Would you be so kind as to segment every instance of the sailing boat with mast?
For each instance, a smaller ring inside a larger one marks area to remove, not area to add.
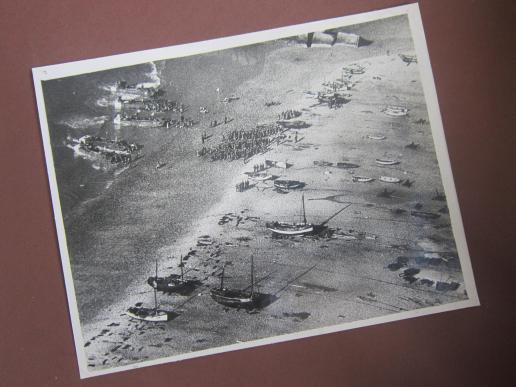
[[[158,309],[157,294],[156,288],[154,288],[154,299],[155,303],[154,308],[149,308],[141,306],[137,306],[131,307],[126,311],[126,315],[132,318],[152,322],[165,322],[170,320],[172,313],[164,310]],[[157,276],[157,262],[156,260],[156,278]]]
[[[229,289],[224,286],[225,265],[223,266],[220,278],[220,287],[216,289],[211,289],[211,297],[216,302],[226,306],[240,308],[254,308],[258,302],[259,296],[258,294],[254,292],[254,263],[253,256],[251,256],[251,279],[250,290],[242,289],[244,290],[236,289]]]
[[[302,195],[302,210],[303,222],[299,223],[289,222],[270,222],[266,224],[266,227],[275,234],[282,235],[302,235],[310,233],[314,231],[314,225],[307,222],[305,210],[304,195]]]
[[[179,267],[181,271],[180,274],[172,274],[166,277],[158,277],[157,270],[156,271],[156,275],[148,278],[147,283],[156,290],[166,293],[188,293],[196,287],[199,283],[199,281],[194,279],[184,279],[184,264],[182,255],[181,254]]]

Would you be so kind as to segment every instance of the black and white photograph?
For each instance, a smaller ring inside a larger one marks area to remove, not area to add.
[[[207,41],[32,69],[65,284],[81,378],[388,322],[479,305],[448,154],[423,28],[417,4]]]

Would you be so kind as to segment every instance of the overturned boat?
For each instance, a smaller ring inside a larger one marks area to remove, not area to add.
[[[271,222],[266,224],[266,228],[274,233],[274,234],[291,236],[296,235],[302,235],[310,233],[314,231],[314,225],[310,223],[307,223],[305,211],[304,196],[302,194],[302,210],[303,222],[299,223],[287,222]]]
[[[253,309],[258,304],[259,298],[258,294],[254,292],[254,263],[252,255],[251,257],[251,282],[249,291],[237,289],[229,289],[224,286],[225,264],[222,268],[222,272],[220,278],[220,287],[216,289],[212,289],[210,292],[212,299],[218,303],[229,307]]]

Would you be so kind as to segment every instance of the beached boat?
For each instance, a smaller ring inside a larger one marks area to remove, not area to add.
[[[271,222],[266,224],[266,227],[275,234],[291,236],[296,235],[302,235],[310,233],[314,231],[314,225],[310,223],[307,223],[305,211],[304,199],[304,195],[302,195],[302,210],[303,222],[299,223],[287,222]]]
[[[376,159],[375,162],[380,165],[396,165],[400,163],[400,161],[387,159]]]
[[[366,183],[374,181],[375,179],[370,177],[360,176],[353,176],[353,182],[361,182]]]
[[[212,299],[218,303],[229,307],[242,308],[251,308],[255,307],[258,301],[258,295],[254,291],[254,263],[252,255],[251,258],[251,282],[249,292],[245,289],[229,289],[224,287],[224,283],[225,265],[223,266],[220,281],[220,287],[216,289],[212,289],[210,292]]]
[[[304,121],[300,120],[277,120],[276,123],[282,127],[286,129],[300,129],[307,128],[311,126],[310,124]]]
[[[262,171],[263,172],[258,172],[247,175],[249,176],[249,179],[257,181],[264,181],[269,180],[273,178],[273,175],[270,174],[266,172]]]
[[[126,315],[132,318],[152,322],[164,322],[169,321],[169,312],[161,310],[154,308],[150,308],[140,307],[134,306],[136,307],[131,307],[126,311]]]
[[[156,268],[156,275],[148,278],[147,283],[156,290],[166,293],[183,293],[193,289],[200,283],[198,280],[184,278],[184,265],[182,256],[181,256],[179,265],[181,272],[180,274],[172,274],[166,277],[158,277]]]
[[[399,183],[402,181],[398,178],[386,176],[380,176],[379,180],[383,182],[390,183]]]
[[[157,294],[157,290],[154,286],[154,298],[155,304],[154,308],[150,308],[141,306],[130,307],[125,313],[129,317],[145,321],[152,322],[165,322],[170,320],[172,313],[166,310],[158,309]],[[156,263],[156,279],[157,277],[157,261]]]
[[[336,165],[337,168],[346,169],[350,169],[357,168],[360,166],[358,165],[353,163],[345,162],[338,162]]]
[[[399,106],[387,106],[387,107],[381,110],[381,111],[387,115],[394,117],[398,117],[405,116],[408,114],[408,110],[410,110],[405,107]]]
[[[286,190],[302,188],[305,184],[303,182],[294,180],[275,180],[274,182],[274,186],[279,189]]]
[[[380,135],[368,135],[366,136],[368,139],[375,140],[385,140],[386,138],[386,136]]]

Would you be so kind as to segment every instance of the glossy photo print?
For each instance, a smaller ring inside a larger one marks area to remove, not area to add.
[[[458,204],[418,5],[405,6],[226,38],[33,69],[34,80],[59,245],[80,372],[82,378],[322,334],[479,305]]]

